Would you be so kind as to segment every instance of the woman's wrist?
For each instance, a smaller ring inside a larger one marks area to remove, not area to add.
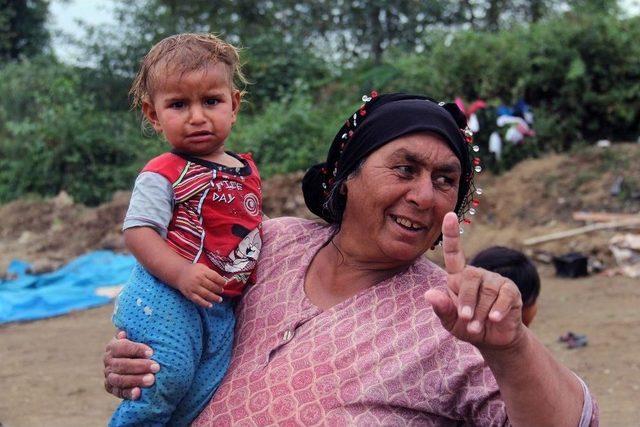
[[[499,375],[495,370],[504,370],[521,365],[531,353],[536,339],[528,327],[522,326],[519,332],[514,339],[509,345],[500,347],[478,347],[478,348],[484,359],[488,363],[495,375]]]

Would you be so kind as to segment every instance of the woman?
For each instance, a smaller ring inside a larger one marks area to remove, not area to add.
[[[264,424],[343,425],[411,424],[454,425],[462,422],[474,425],[597,425],[597,411],[584,383],[556,361],[521,321],[521,297],[514,283],[496,274],[467,266],[461,248],[458,221],[468,203],[473,174],[463,130],[464,118],[453,104],[440,105],[420,96],[393,94],[370,98],[342,127],[333,141],[326,163],[312,167],[303,180],[304,199],[311,210],[331,225],[293,218],[272,219],[264,224],[264,241],[255,285],[246,292],[237,310],[238,324],[232,364],[216,395],[194,424],[199,425]],[[108,345],[105,360],[106,389],[117,395],[136,398],[140,386],[148,386],[159,367],[148,359],[151,348],[119,338]],[[446,273],[421,256],[442,237]]]

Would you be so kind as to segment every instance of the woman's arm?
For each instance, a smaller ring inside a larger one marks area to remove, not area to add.
[[[529,329],[525,328],[521,339],[511,348],[497,350],[489,349],[480,350],[495,377],[506,405],[509,418],[513,425],[522,426],[556,426],[578,426],[581,418],[585,396],[578,378],[568,369],[556,361],[550,353],[533,334]]]
[[[502,276],[480,269],[467,266],[461,248],[457,217],[453,214],[447,214],[443,223],[443,244],[446,269],[448,273],[446,293],[431,289],[426,296],[445,328],[458,339],[471,343],[479,349],[497,381],[501,396],[505,403],[510,422],[516,426],[577,426],[583,415],[585,394],[577,377],[569,370],[556,361],[549,352],[522,323],[522,304],[519,292],[515,284]]]

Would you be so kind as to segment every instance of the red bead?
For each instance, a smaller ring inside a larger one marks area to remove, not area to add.
[[[359,112],[360,116],[365,116],[366,114],[366,110],[362,109]]]
[[[465,218],[463,221],[463,222],[467,224],[471,224],[471,220]]]
[[[353,131],[349,131],[348,133],[348,137],[351,138],[354,132]]]
[[[479,165],[480,163],[480,158],[477,158],[477,157],[473,159],[474,166],[475,165]]]
[[[374,98],[376,98],[378,96],[378,92],[374,90],[371,93],[371,97]]]
[[[472,205],[475,207],[478,207],[480,203],[479,200],[475,199],[472,201]]]

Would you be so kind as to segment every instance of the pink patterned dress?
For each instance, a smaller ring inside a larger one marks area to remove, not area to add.
[[[210,403],[195,421],[196,426],[285,425],[425,425],[429,426],[472,425],[508,425],[506,413],[495,379],[475,347],[452,337],[442,326],[423,295],[429,288],[445,288],[445,273],[425,258],[419,259],[406,271],[358,294],[325,311],[313,305],[305,295],[303,287],[305,273],[314,255],[331,236],[332,228],[311,221],[292,218],[281,218],[264,222],[263,248],[257,269],[257,284],[248,288],[237,310],[237,325],[232,362],[223,382]],[[597,412],[586,389],[582,425],[597,424]]]

